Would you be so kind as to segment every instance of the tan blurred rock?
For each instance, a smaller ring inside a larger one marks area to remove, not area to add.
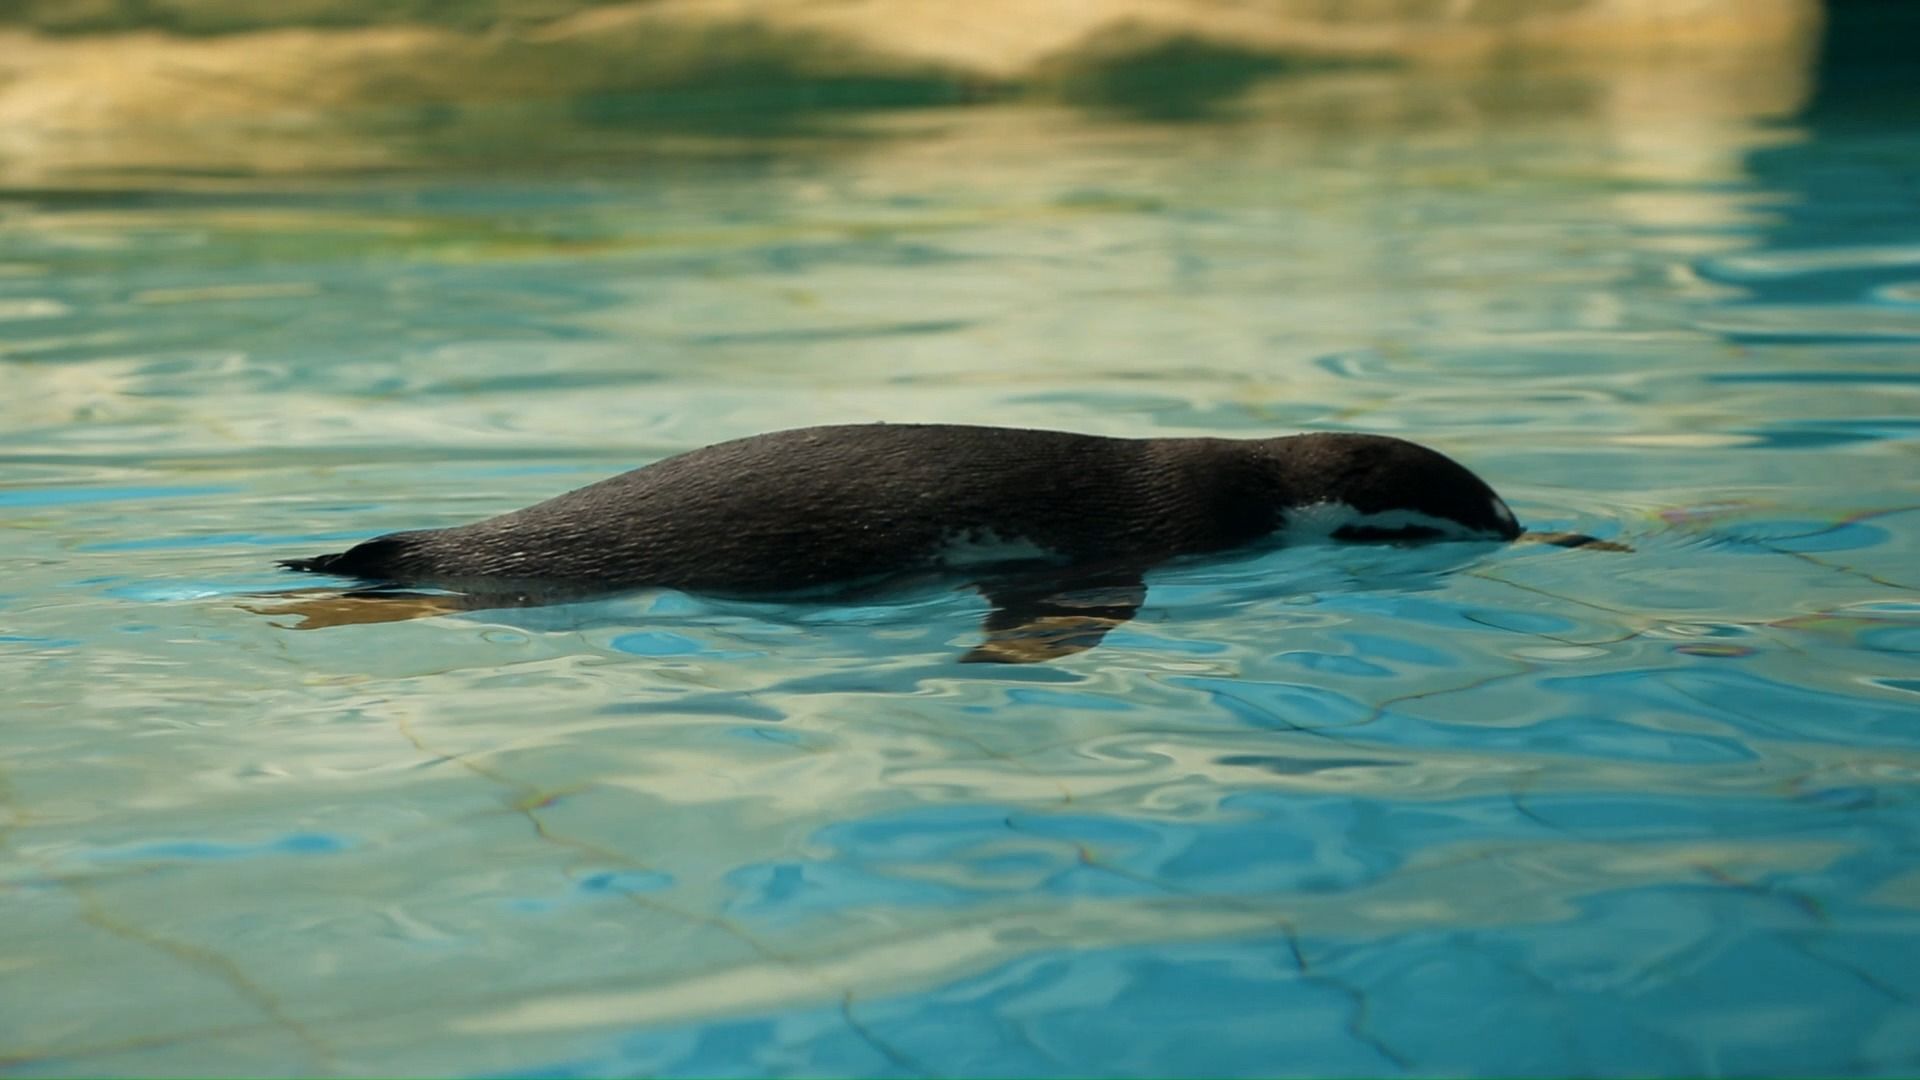
[[[876,55],[923,62],[974,76],[1019,82],[1082,51],[1100,52],[1101,39],[1116,35],[1139,41],[1193,38],[1271,54],[1401,58],[1414,61],[1480,58],[1517,49],[1553,51],[1648,50],[1725,47],[1797,37],[1818,24],[1819,8],[1812,0],[972,0],[962,5],[943,0],[657,0],[589,8],[541,31],[550,40],[578,39],[662,21],[751,21],[828,33]]]
[[[473,107],[534,105],[606,125],[642,121],[669,127],[678,106],[684,128],[696,125],[716,94],[740,109],[803,111],[815,100],[800,88],[856,79],[892,104],[927,104],[980,94],[1041,93],[1073,100],[1100,96],[1102,74],[1172,55],[1193,72],[1230,60],[1248,64],[1362,60],[1430,64],[1594,62],[1606,53],[1636,64],[1671,54],[1735,57],[1744,70],[1802,69],[1819,21],[1817,0],[968,0],[653,0],[597,5],[541,0],[354,9],[317,0],[286,8],[219,0],[171,0],[142,4],[91,0],[74,8],[47,3],[0,21],[0,180],[74,168],[175,167],[202,143],[213,167],[276,172],[384,167],[406,155],[374,132],[449,123]],[[153,30],[52,34],[3,27],[7,24],[106,29],[147,22],[209,30],[254,26],[275,11],[288,20],[339,24],[187,36]],[[439,25],[398,21],[445,10]]]

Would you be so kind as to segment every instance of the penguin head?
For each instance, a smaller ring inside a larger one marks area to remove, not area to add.
[[[1362,542],[1445,540],[1513,541],[1522,531],[1510,508],[1483,480],[1460,464],[1427,447],[1393,437],[1350,433],[1317,433],[1266,440],[1285,497],[1280,524],[1290,542],[1317,539]]]

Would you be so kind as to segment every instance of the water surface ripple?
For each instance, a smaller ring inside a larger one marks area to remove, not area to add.
[[[1012,105],[906,116],[859,146],[536,181],[435,175],[277,189],[263,181],[124,197],[23,192],[0,205],[1,676],[10,702],[0,732],[0,1068],[24,1075],[292,1074],[743,1075],[1900,1075],[1920,1069],[1920,409],[1920,230],[1814,213],[1849,192],[1821,163],[1867,139],[1849,174],[1875,190],[1920,168],[1917,131],[1791,128],[1764,107],[1630,122],[1607,109],[1614,87],[1544,99],[1378,71],[1287,83],[1220,120],[1161,126]],[[295,584],[270,564],[390,529],[456,524],[720,438],[802,423],[887,419],[1030,424],[1127,435],[1259,435],[1313,427],[1401,432],[1451,451],[1497,484],[1532,528],[1588,530],[1636,549],[1294,550],[1162,572],[1141,615],[1097,650],[1039,667],[960,665],[983,604],[946,587],[850,606],[725,603],[671,594],[300,633],[247,609],[250,593]]]

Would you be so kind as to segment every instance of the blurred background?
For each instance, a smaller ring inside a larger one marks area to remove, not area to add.
[[[1726,282],[1688,261],[1749,245],[1869,242],[1904,195],[1869,170],[1839,168],[1913,115],[1916,90],[1899,62],[1914,34],[1914,6],[1887,0],[1189,0],[994,0],[963,6],[902,0],[493,0],[434,4],[209,0],[18,0],[0,9],[0,174],[12,278],[7,356],[96,360],[169,356],[168,393],[208,376],[230,396],[211,407],[234,436],[310,440],[321,460],[348,432],[442,424],[446,409],[366,421],[265,401],[247,411],[229,395],[291,374],[379,409],[436,386],[451,367],[532,366],[571,380],[774,375],[805,380],[820,419],[1018,416],[1019,399],[893,396],[883,387],[916,376],[966,386],[1063,380],[1076,393],[1148,373],[1194,404],[1181,372],[1270,407],[1262,423],[1361,418],[1371,401],[1312,400],[1327,357],[1467,346],[1489,333],[1690,325]],[[26,389],[58,399],[18,422],[59,424],[78,393],[96,423],[127,412],[125,398],[87,399],[110,382],[135,395],[154,367],[91,364],[86,375],[38,368]],[[736,415],[707,393],[698,430],[672,429],[647,450],[776,425],[788,403]],[[1744,306],[1703,317],[1729,326],[1836,314]],[[609,440],[672,420],[651,408],[678,384],[669,378]],[[1698,400],[1667,415],[1677,429],[1735,423]],[[535,397],[508,426],[566,440]],[[1610,288],[1651,272],[1672,288],[1627,305]],[[471,416],[440,436],[468,445],[503,433]],[[1078,418],[1094,426],[1139,410],[1107,401]],[[820,399],[858,371],[864,398]],[[1034,413],[1061,422],[1070,401]]]
[[[1216,119],[1257,108],[1306,127],[1348,126],[1398,110],[1490,119],[1501,113],[1592,117],[1615,139],[1629,140],[1655,116],[1667,131],[1794,114],[1808,106],[1817,67],[1844,93],[1863,52],[1901,48],[1913,15],[1895,0],[1739,0],[987,0],[967,6],[912,0],[462,0],[441,3],[305,0],[267,6],[239,0],[13,0],[0,13],[0,177],[15,185],[167,172],[188,176],[289,175],[458,167],[529,169],[629,165],[656,155],[767,152],[832,138],[901,141],[880,122],[888,111],[1021,100],[1160,121]],[[1518,101],[1434,94],[1430,84],[1359,110],[1339,109],[1305,87],[1350,85],[1365,72],[1462,69],[1560,72],[1551,85]],[[1285,101],[1250,102],[1256,87],[1294,83]]]

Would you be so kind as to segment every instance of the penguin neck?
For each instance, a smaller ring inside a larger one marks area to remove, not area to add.
[[[1272,517],[1270,529],[1288,543],[1301,540],[1303,524],[1325,521],[1329,535],[1339,527],[1389,508],[1374,506],[1364,492],[1357,492],[1363,463],[1327,435],[1311,433],[1253,441],[1248,448],[1260,463],[1264,476],[1262,490]]]
[[[1170,465],[1186,474],[1182,486],[1194,495],[1194,503],[1182,511],[1208,524],[1201,550],[1223,550],[1255,543],[1269,537],[1285,526],[1285,508],[1289,502],[1290,482],[1265,440],[1207,439],[1167,440]]]
[[[1270,476],[1269,482],[1279,498],[1281,510],[1324,502],[1348,502],[1343,496],[1350,485],[1347,473],[1348,458],[1328,453],[1328,442],[1316,432],[1257,440],[1250,443],[1249,449]]]

